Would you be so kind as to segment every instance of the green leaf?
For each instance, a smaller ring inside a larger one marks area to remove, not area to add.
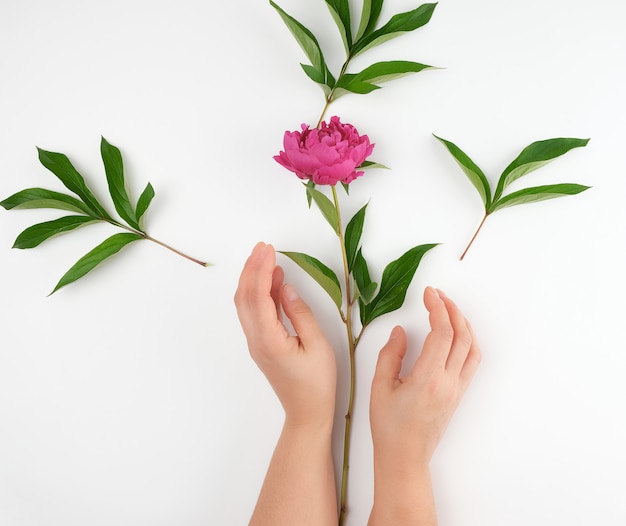
[[[358,167],[356,168],[361,169],[366,169],[370,168],[375,169],[373,168],[384,169],[389,169],[388,167],[380,163],[379,163],[372,161],[365,161]]]
[[[309,208],[311,207],[312,199],[312,194],[307,190],[310,188],[315,189],[316,185],[312,179],[309,179],[307,182],[302,184],[307,188],[306,194],[308,206]]]
[[[49,190],[40,188],[29,188],[16,193],[11,196],[0,203],[6,210],[17,209],[39,209],[46,208],[59,209],[73,212],[84,213],[91,216],[94,213],[84,203],[72,196]]]
[[[40,162],[49,170],[60,179],[63,184],[71,191],[78,195],[89,209],[91,213],[97,216],[109,220],[113,220],[110,216],[98,201],[86,184],[83,178],[64,154],[47,151],[38,148],[39,158]]]
[[[365,305],[369,304],[372,300],[377,290],[378,284],[374,282],[370,282],[368,286],[365,287],[362,291],[357,288],[358,296],[359,300]]]
[[[12,248],[25,249],[32,248],[37,246],[48,239],[56,235],[73,230],[90,222],[98,221],[98,219],[88,216],[67,216],[58,219],[34,225],[24,230],[17,238]]]
[[[365,310],[364,306],[372,300],[376,291],[378,284],[371,281],[367,263],[362,254],[362,250],[359,248],[355,257],[353,268],[353,275],[356,287],[359,294],[359,298],[361,321],[363,321],[363,314]]]
[[[365,306],[364,312],[362,312],[362,322],[366,326],[379,316],[396,310],[401,307],[405,299],[407,291],[422,258],[424,254],[436,246],[436,244],[428,244],[414,247],[408,251],[399,258],[391,263],[384,269],[379,292],[369,305]]]
[[[307,186],[307,192],[319,208],[322,214],[336,234],[339,234],[338,219],[337,211],[333,203],[326,195],[314,188]]]
[[[288,257],[298,265],[306,272],[326,291],[340,311],[342,306],[342,295],[340,283],[336,275],[331,269],[315,258],[306,254],[297,252],[291,252],[281,251],[280,253]]]
[[[351,274],[359,246],[366,213],[367,203],[355,214],[346,226],[345,237],[345,246],[347,258],[348,269]]]
[[[105,169],[110,194],[114,204],[115,208],[122,219],[130,226],[136,229],[140,230],[137,218],[126,189],[122,157],[119,149],[111,144],[103,137],[101,139],[101,154]]]
[[[326,84],[327,79],[324,73],[318,70],[312,66],[305,64],[300,64],[302,68],[309,78],[319,85],[324,92],[327,97],[333,88]]]
[[[491,204],[491,191],[489,183],[486,177],[480,168],[457,146],[453,143],[437,136],[433,134],[435,138],[445,145],[468,178],[477,190],[487,210]]]
[[[387,61],[373,64],[357,74],[344,74],[338,81],[336,85],[336,89],[342,89],[348,92],[360,94],[367,94],[381,87],[376,84],[387,82],[411,74],[419,72],[432,67],[427,65],[409,61]]]
[[[377,23],[383,4],[383,0],[364,0],[359,27],[355,39],[356,43],[364,36],[366,36],[373,32]]]
[[[349,4],[348,0],[326,0],[327,5],[331,14],[337,25],[344,43],[346,53],[348,53],[352,45],[351,20]]]
[[[500,177],[497,188],[495,193],[494,200],[498,200],[506,187],[514,181],[527,174],[545,165],[574,148],[586,146],[590,139],[566,138],[554,138],[535,142],[525,148],[518,156],[504,171]]]
[[[503,197],[494,203],[489,211],[491,213],[506,207],[552,199],[569,195],[575,195],[589,189],[590,187],[577,184],[565,183],[561,184],[547,185],[528,188],[515,192]]]
[[[310,79],[319,84],[325,86],[326,79],[324,73],[320,71],[314,67],[310,65],[300,63],[301,67]],[[328,88],[328,86],[325,87]]]
[[[120,233],[112,236],[96,247],[80,259],[66,273],[59,281],[54,289],[50,294],[53,294],[61,288],[79,279],[84,276],[105,260],[118,252],[127,245],[132,242],[144,239],[141,235],[130,233]]]
[[[311,64],[318,72],[323,72],[324,78],[323,84],[325,84],[332,88],[335,82],[325,62],[321,48],[316,38],[311,31],[295,19],[289,15],[281,8],[277,4],[270,0],[270,5],[275,8],[302,49],[311,62]]]
[[[380,88],[373,84],[366,82],[360,81],[356,79],[356,74],[345,74],[339,78],[336,85],[334,95],[334,100],[349,92],[359,94],[367,94]]]
[[[154,189],[149,182],[146,187],[140,196],[137,203],[136,210],[136,215],[137,221],[141,226],[142,219],[155,195]]]
[[[432,4],[425,4],[412,11],[395,15],[381,28],[362,38],[353,46],[352,55],[353,57],[371,48],[379,45],[404,33],[412,31],[428,23],[431,18],[436,5],[435,3]]]
[[[393,80],[411,74],[419,72],[432,67],[432,66],[409,61],[386,61],[373,64],[355,75],[354,80],[357,82],[369,83],[375,85]]]

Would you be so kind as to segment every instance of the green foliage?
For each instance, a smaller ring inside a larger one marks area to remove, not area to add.
[[[281,251],[282,254],[288,257],[297,264],[311,276],[329,295],[339,310],[341,310],[342,302],[342,295],[340,283],[335,273],[327,266],[317,259],[306,254],[295,252]]]
[[[155,240],[148,236],[142,225],[142,220],[154,196],[154,190],[149,182],[134,208],[126,189],[122,157],[119,149],[111,144],[102,137],[101,142],[101,153],[111,198],[118,214],[126,224],[113,218],[92,192],[83,177],[64,154],[48,151],[38,148],[40,162],[62,182],[73,195],[40,188],[31,188],[20,191],[0,202],[0,206],[7,210],[20,209],[59,209],[79,214],[59,218],[31,226],[19,234],[13,246],[20,249],[32,248],[57,235],[71,231],[88,224],[103,221],[127,231],[110,237],[79,260],[61,279],[54,289],[52,293],[84,276],[103,261],[116,253],[131,242],[143,239]],[[209,265],[176,251],[179,254],[206,267]]]
[[[274,2],[270,0],[270,4],[279,14],[311,63],[301,65],[306,75],[321,87],[328,103],[347,93],[367,94],[380,88],[379,84],[393,80],[432,67],[422,64],[409,61],[399,61],[379,62],[371,65],[358,73],[348,73],[347,69],[353,58],[387,41],[415,30],[429,23],[437,3],[422,5],[413,10],[392,16],[387,22],[377,29],[378,21],[385,0],[364,0],[360,22],[355,35],[352,30],[349,0],[326,0],[327,6],[340,34],[346,53],[345,61],[337,78],[333,76],[328,67],[318,40],[310,30],[286,12]]]
[[[368,265],[362,253],[362,249],[359,248],[356,254],[353,266],[352,273],[356,288],[355,298],[359,300],[361,306],[369,304],[372,300],[378,287],[377,283],[372,281],[369,272]],[[361,311],[361,321],[363,321],[363,308]]]
[[[377,282],[372,281],[367,262],[362,251],[361,240],[366,216],[367,204],[360,208],[349,221],[343,232],[342,228],[336,190],[332,189],[334,201],[310,184],[305,184],[309,199],[314,201],[340,241],[344,262],[344,271],[347,281],[344,286],[351,295],[345,299],[350,306],[358,302],[360,319],[363,329],[378,317],[400,308],[404,302],[408,288],[424,255],[437,244],[430,244],[417,246],[411,249],[396,260],[389,263],[383,272],[380,289]],[[342,309],[343,297],[340,282],[334,271],[317,259],[304,253],[283,251],[282,254],[288,257],[309,274],[329,295],[337,307],[345,322],[349,317]]]
[[[324,194],[312,186],[307,186],[306,190],[308,195],[318,206],[323,216],[327,221],[333,230],[338,234],[339,231],[337,210],[331,200]]]
[[[119,149],[109,143],[103,136],[101,142],[101,154],[105,169],[110,194],[117,212],[124,221],[134,229],[141,230],[137,220],[137,216],[128,196],[125,183],[124,171],[122,157]]]
[[[445,146],[478,192],[485,208],[485,216],[479,228],[461,257],[463,258],[484,223],[486,217],[498,210],[517,205],[536,202],[580,193],[590,188],[579,184],[567,183],[530,187],[503,196],[504,190],[513,182],[545,165],[575,148],[586,146],[590,139],[566,138],[556,138],[534,142],[525,148],[507,167],[500,175],[496,189],[493,194],[489,183],[483,172],[471,158],[453,143],[435,135],[438,140]]]
[[[84,276],[105,260],[118,252],[129,243],[143,239],[145,238],[139,234],[131,233],[120,233],[112,236],[93,249],[80,259],[64,274],[55,287],[51,294],[57,291],[61,288],[75,281]]]
[[[418,245],[409,250],[397,259],[388,264],[383,272],[380,289],[375,297],[367,304],[362,300],[360,304],[361,323],[366,326],[378,317],[400,308],[404,302],[408,288],[425,253],[438,245],[434,244]]]
[[[46,240],[54,236],[77,228],[91,222],[98,221],[96,218],[85,216],[67,216],[58,219],[34,225],[24,230],[17,238],[12,248],[26,249],[32,248],[37,246]]]
[[[364,223],[367,205],[366,204],[355,214],[346,227],[345,238],[345,246],[347,258],[347,264],[349,272],[352,272],[359,247]]]

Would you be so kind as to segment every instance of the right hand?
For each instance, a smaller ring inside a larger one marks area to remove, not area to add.
[[[431,330],[427,337],[422,351],[409,374],[400,378],[402,362],[407,348],[406,334],[401,327],[394,328],[387,343],[380,352],[372,387],[370,407],[370,417],[376,465],[379,469],[405,472],[412,469],[426,468],[453,414],[477,369],[481,356],[472,328],[456,305],[440,291],[428,287],[424,294],[424,303],[428,311]]]

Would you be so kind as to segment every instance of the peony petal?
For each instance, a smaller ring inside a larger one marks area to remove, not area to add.
[[[336,163],[341,161],[341,157],[339,153],[335,149],[331,148],[324,144],[317,144],[311,148],[309,152],[311,156],[316,158],[320,166],[327,165],[332,165]]]
[[[323,166],[318,169],[318,177],[334,182],[328,184],[335,184],[337,182],[349,177],[355,171],[355,163],[348,159],[330,166]]]

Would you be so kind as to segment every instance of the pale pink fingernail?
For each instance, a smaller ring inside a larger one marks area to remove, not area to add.
[[[252,251],[252,255],[255,255],[261,252],[262,248],[266,245],[265,244],[264,242],[258,242],[254,247]]]
[[[294,301],[299,299],[299,296],[293,286],[287,283],[284,287],[284,292],[285,298],[289,301]]]
[[[395,326],[392,330],[389,339],[389,341],[394,340],[398,338],[400,334],[400,326]]]
[[[427,289],[427,291],[435,295],[436,296],[440,297],[438,290],[438,289],[435,288],[431,286],[428,286]]]

